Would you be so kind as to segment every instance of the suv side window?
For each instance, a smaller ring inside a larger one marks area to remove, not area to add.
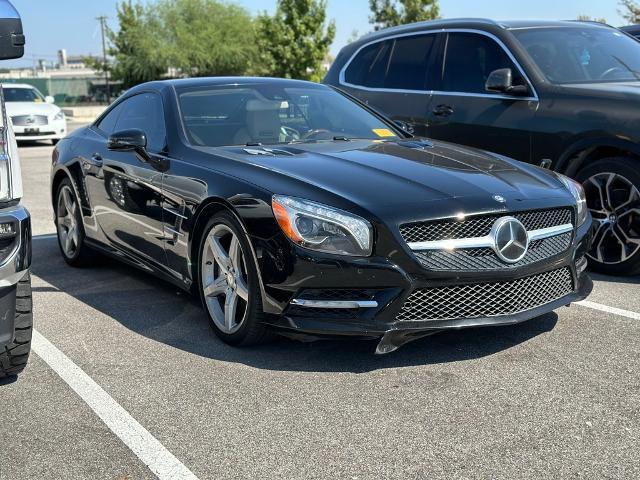
[[[473,33],[455,33],[449,33],[447,45],[442,86],[442,90],[448,92],[479,93],[488,93],[485,89],[485,82],[492,71],[503,68],[511,68],[513,75],[513,85],[524,85],[525,81],[516,67],[502,47],[492,39],[484,35]]]
[[[345,72],[345,80],[350,84],[372,88],[383,88],[386,74],[390,51],[393,41],[382,41],[368,46],[362,49],[351,62]]]
[[[114,133],[116,124],[122,110],[123,104],[121,103],[115,107],[99,122],[98,127],[101,131],[107,135]]]
[[[160,152],[166,147],[166,131],[163,106],[160,97],[154,93],[142,93],[129,98],[122,103],[123,109],[116,123],[116,130],[119,131],[130,129],[140,129],[147,135],[147,146],[150,151],[155,152]]]
[[[415,35],[397,38],[394,44],[390,60],[384,85],[385,88],[393,89],[416,90],[425,90],[427,86],[428,63],[430,55],[435,44],[436,34],[427,34],[425,35]]]

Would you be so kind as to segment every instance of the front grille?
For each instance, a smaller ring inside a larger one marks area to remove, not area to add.
[[[399,321],[445,320],[452,319],[467,319],[511,315],[542,306],[569,294],[574,290],[572,274],[567,267],[507,282],[501,282],[450,286],[419,289],[411,293],[397,317]]]
[[[12,121],[14,126],[23,126],[27,127],[32,126],[40,126],[48,124],[48,120],[47,116],[43,115],[19,115],[12,117]]]
[[[460,249],[455,251],[441,250],[427,250],[413,252],[424,267],[434,270],[488,270],[511,269],[529,265],[549,258],[562,253],[568,249],[571,243],[572,232],[531,242],[527,253],[522,260],[514,264],[507,264],[499,259],[491,248]]]
[[[478,237],[483,237],[490,233],[494,223],[499,218],[505,216],[513,216],[521,222],[527,231],[541,229],[564,224],[572,223],[572,208],[567,208],[532,211],[517,213],[497,213],[475,217],[460,221],[455,219],[405,224],[400,226],[400,232],[403,238],[407,243]]]

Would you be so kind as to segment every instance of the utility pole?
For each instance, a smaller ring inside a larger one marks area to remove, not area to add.
[[[102,43],[103,53],[103,58],[104,74],[106,87],[107,103],[110,104],[111,95],[109,79],[109,73],[107,68],[108,66],[106,48],[106,41],[105,37],[106,29],[106,24],[107,16],[100,16],[96,18],[101,24]]]

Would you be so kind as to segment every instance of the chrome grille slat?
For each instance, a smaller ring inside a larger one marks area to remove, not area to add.
[[[411,293],[397,317],[397,321],[412,321],[462,319],[467,319],[517,314],[552,302],[569,294],[574,290],[573,280],[570,268],[563,268],[507,282],[500,282],[449,286],[419,289]]]
[[[499,218],[506,215],[513,216],[521,222],[527,231],[551,227],[568,223],[572,223],[572,208],[561,208],[559,209],[542,210],[514,213],[496,213],[473,217],[461,221],[453,219],[439,221],[419,222],[401,225],[400,232],[403,238],[407,243],[432,241],[452,239],[481,237],[489,234],[494,223]]]
[[[571,244],[572,234],[571,232],[540,240],[536,240],[530,243],[528,252],[522,260],[514,264],[506,264],[499,259],[491,248],[482,248],[462,249],[454,251],[442,250],[429,250],[413,252],[424,267],[434,270],[492,270],[517,268],[535,263],[557,255],[567,250]]]

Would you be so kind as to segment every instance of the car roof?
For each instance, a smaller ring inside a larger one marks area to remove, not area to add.
[[[626,26],[620,27],[620,30],[630,33],[634,33],[635,34],[640,33],[640,25],[630,25]]]
[[[34,89],[36,88],[32,85],[19,83],[3,83],[3,88],[23,88]]]
[[[500,29],[509,30],[514,29],[537,28],[562,27],[574,27],[578,26],[593,27],[603,27],[612,28],[605,24],[597,22],[567,20],[569,21],[557,20],[503,20],[499,21],[483,18],[458,18],[456,19],[444,19],[419,22],[383,29],[364,36],[357,41],[370,40],[387,37],[387,36],[429,29],[450,28]]]
[[[136,86],[127,92],[127,96],[140,90],[151,88],[160,90],[168,87],[181,88],[194,88],[211,86],[232,85],[277,85],[285,87],[302,87],[329,88],[324,85],[309,81],[266,77],[251,77],[231,76],[229,77],[203,77],[162,80],[144,83]]]

